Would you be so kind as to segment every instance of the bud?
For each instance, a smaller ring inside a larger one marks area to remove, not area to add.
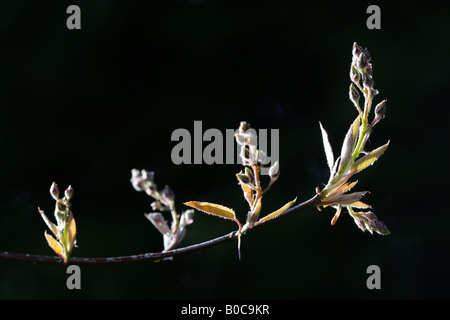
[[[245,145],[241,147],[241,150],[239,155],[241,158],[242,163],[244,166],[247,165],[251,164],[250,160],[249,162],[250,154],[250,150],[248,146],[246,145]]]
[[[50,193],[52,197],[56,200],[60,199],[59,198],[59,194],[60,192],[59,188],[55,182],[53,182],[50,188]]]
[[[142,170],[141,171],[142,179],[150,182],[153,182],[154,178],[154,172],[152,172],[148,171],[144,169]]]
[[[171,208],[174,206],[174,201],[175,195],[172,189],[167,185],[166,185],[163,190],[162,189],[161,195],[164,201],[163,202],[168,206]]]
[[[250,177],[245,174],[239,173],[237,174],[236,175],[236,176],[238,180],[240,183],[241,184],[247,184],[251,183],[251,181]]]
[[[156,188],[156,187],[153,180],[154,180],[154,172],[150,172],[145,170],[144,169],[140,171],[136,169],[132,169],[131,174],[132,172],[132,176],[130,180],[130,181],[135,189],[137,190],[135,191],[143,191],[151,187]]]
[[[70,184],[67,189],[65,191],[65,199],[66,197],[67,201],[71,201],[70,200],[73,196],[74,195],[74,191],[72,187],[71,186]]]
[[[269,175],[272,181],[277,178],[278,178],[279,174],[279,162],[277,161],[270,167],[269,171]]]
[[[67,206],[60,200],[56,202],[56,210],[60,212],[65,212],[67,208]]]
[[[386,106],[387,100],[384,100],[378,104],[377,105],[375,108],[375,116],[377,117],[384,118],[386,113]]]
[[[254,174],[252,170],[248,167],[245,167],[245,175],[247,175],[250,179],[252,183],[254,180]]]
[[[363,50],[360,46],[358,46],[356,42],[354,42],[352,52],[353,56],[359,55]]]
[[[266,153],[262,150],[256,150],[256,159],[257,163],[258,163],[262,165],[266,164],[267,158],[267,157]]]
[[[353,83],[350,86],[349,93],[349,97],[352,102],[356,105],[358,105],[359,104],[360,94],[356,87],[355,87]]]
[[[242,133],[246,131],[250,128],[250,126],[247,122],[243,121],[241,122],[240,123],[239,132]]]
[[[365,70],[368,65],[368,62],[366,56],[363,54],[361,54],[357,60],[357,67],[362,70]]]
[[[163,211],[168,209],[160,203],[162,202],[156,201],[155,201],[150,204],[150,205],[153,211]]]
[[[190,209],[183,212],[182,215],[181,219],[184,219],[186,225],[192,224],[193,223],[194,215],[194,210]]]
[[[163,197],[173,201],[175,196],[175,195],[172,189],[167,185],[166,185],[162,191],[162,195]]]
[[[366,72],[369,76],[373,76],[373,71],[372,64],[369,63],[368,66],[365,71],[366,71]]]
[[[363,82],[364,88],[368,88],[373,89],[374,83],[373,79],[372,78],[372,77],[367,75],[366,77],[365,75]]]
[[[67,210],[67,206],[61,201],[63,200],[59,200],[57,201],[56,201],[54,213],[55,217],[56,220],[59,228],[63,228],[63,225],[61,225],[62,222],[65,217]]]
[[[352,65],[351,68],[350,72],[350,76],[351,80],[355,83],[359,83],[361,77],[359,72],[358,71],[355,66]]]
[[[367,48],[363,50],[363,54],[367,62],[370,62],[371,61],[371,57],[370,53]]]

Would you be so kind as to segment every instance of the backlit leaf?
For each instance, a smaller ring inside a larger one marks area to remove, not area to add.
[[[231,209],[221,205],[205,202],[190,201],[185,203],[184,204],[191,207],[209,214],[215,215],[220,217],[234,220],[235,218],[235,212]]]
[[[353,123],[351,127],[352,133],[353,144],[352,149],[354,149],[355,148],[358,136],[359,130],[361,123],[360,119],[360,115],[358,115],[358,116]]]
[[[240,251],[241,237],[241,231],[242,227],[240,222],[235,218],[235,212],[231,209],[221,205],[205,202],[190,201],[183,204],[191,207],[209,214],[228,219],[235,221],[239,225],[238,238],[238,249],[239,261],[241,257]]]
[[[70,211],[68,224],[69,226],[69,230],[68,228],[69,234],[69,243],[70,247],[73,247],[75,243],[76,229],[76,225],[75,220],[71,211]]]
[[[350,206],[354,208],[358,208],[362,209],[371,208],[371,206],[361,201],[357,201],[357,202],[351,204]]]
[[[39,213],[40,213],[42,218],[46,224],[52,232],[58,239],[59,237],[59,233],[56,225],[51,222],[47,217],[44,212],[39,207],[38,209]]]
[[[64,251],[62,245],[50,235],[45,231],[45,236],[50,247],[60,256],[67,262],[66,258],[64,255]]]
[[[277,210],[260,219],[257,223],[257,224],[267,220],[272,219],[281,214],[288,209],[295,203],[297,198],[295,198],[295,199],[285,204],[284,206]]]
[[[387,148],[389,144],[389,140],[386,144],[370,152],[358,160],[352,165],[351,170],[351,171],[358,172],[366,168],[370,165],[371,165],[384,153]]]
[[[360,124],[360,123],[359,115],[352,124],[349,129],[346,135],[342,146],[340,159],[340,165],[338,171],[340,173],[341,173],[343,169],[347,166],[352,156],[353,147],[354,147]]]
[[[246,199],[250,207],[254,206],[253,205],[253,189],[247,184],[242,184],[241,182],[241,187],[243,191],[245,199]]]
[[[325,130],[320,122],[319,122],[322,135],[323,143],[325,151],[327,162],[331,172],[333,171],[334,159],[334,157],[332,149],[329,141],[327,132]]]

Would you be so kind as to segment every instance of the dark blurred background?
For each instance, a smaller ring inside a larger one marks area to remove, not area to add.
[[[1,149],[0,192],[0,250],[53,256],[43,236],[46,227],[37,211],[38,205],[53,219],[54,202],[47,191],[54,180],[64,190],[70,183],[76,192],[71,204],[78,227],[78,246],[71,255],[78,257],[103,257],[162,251],[162,236],[142,214],[149,212],[151,199],[133,189],[129,181],[132,168],[154,170],[158,186],[170,185],[175,192],[179,212],[183,202],[194,200],[215,202],[234,208],[242,222],[247,208],[235,177],[240,165],[173,165],[171,133],[181,127],[193,133],[194,120],[201,120],[204,128],[235,129],[243,119],[257,129],[280,129],[280,179],[265,197],[263,210],[268,213],[294,198],[305,201],[314,195],[314,189],[327,181],[328,173],[318,121],[327,129],[335,154],[357,112],[347,97],[352,46],[355,41],[372,52],[375,87],[380,91],[375,103],[388,98],[387,116],[374,130],[368,148],[375,148],[391,140],[388,150],[375,165],[357,175],[357,189],[372,191],[365,199],[392,233],[387,237],[360,232],[349,215],[343,213],[335,226],[329,225],[335,210],[307,209],[251,232],[242,239],[242,258],[239,262],[235,241],[174,258],[172,262],[146,263],[116,266],[85,266],[81,268],[81,290],[67,290],[65,267],[0,261],[0,299],[395,299],[449,299],[450,264],[448,253],[450,217],[446,201],[449,156],[448,144],[449,6],[438,2],[413,2],[377,3],[381,10],[381,30],[369,30],[366,26],[368,1],[331,1],[327,2],[187,0],[167,1],[57,1],[7,1],[0,4],[0,145]],[[198,243],[235,230],[235,223],[198,213],[182,245]],[[81,30],[66,29],[66,8],[72,3],[81,7]],[[377,264],[381,269],[381,290],[368,290],[366,267]]]

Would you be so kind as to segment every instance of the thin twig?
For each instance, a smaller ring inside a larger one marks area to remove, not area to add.
[[[152,262],[188,253],[205,248],[217,245],[226,242],[238,239],[238,232],[234,231],[220,237],[200,243],[177,249],[155,253],[147,253],[134,255],[100,258],[81,258],[71,257],[68,263],[65,263],[63,259],[57,256],[48,256],[24,254],[20,253],[0,252],[0,259],[5,260],[42,264],[63,265],[73,264],[76,265],[112,265],[145,262]],[[305,208],[317,205],[321,202],[317,195],[312,198],[287,210],[281,214],[271,219],[262,222],[249,229],[248,231],[267,223],[275,220],[292,213]]]

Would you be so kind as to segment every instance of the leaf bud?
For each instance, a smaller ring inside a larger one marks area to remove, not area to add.
[[[245,173],[251,180],[252,183],[254,180],[254,174],[252,170],[248,167],[245,167]]]
[[[67,189],[65,191],[65,199],[66,197],[67,201],[71,201],[70,200],[73,196],[74,195],[74,191],[71,185],[69,185]]]
[[[369,62],[371,61],[371,55],[367,48],[363,50],[363,55],[368,63]]]
[[[349,91],[349,97],[352,102],[356,105],[358,105],[359,104],[360,94],[356,87],[355,87],[353,83],[351,83]]]
[[[242,133],[246,131],[250,128],[250,126],[247,122],[243,121],[241,123],[240,121],[239,132]]]
[[[277,161],[270,167],[269,171],[269,175],[271,179],[272,180],[276,179],[279,175],[279,162]]]
[[[60,200],[56,202],[56,207],[57,211],[61,212],[65,212],[67,208],[67,206]]]
[[[355,41],[353,45],[352,53],[354,56],[357,55],[359,55],[363,50],[360,46],[359,47]]]
[[[374,83],[374,82],[371,76],[366,75],[364,78],[363,82],[364,88],[368,88],[373,89]]]
[[[350,76],[351,80],[355,83],[359,83],[361,77],[359,72],[358,71],[355,66],[352,65],[351,68],[350,72]]]
[[[387,100],[382,100],[375,108],[375,116],[377,117],[384,118],[386,113],[386,106]]]
[[[240,183],[241,184],[247,184],[251,183],[251,181],[250,177],[245,174],[239,173],[237,174],[236,175],[236,176],[238,180]]]
[[[59,188],[55,182],[53,182],[50,188],[50,193],[52,197],[56,200],[60,199],[59,198],[60,189]]]
[[[368,65],[368,62],[366,56],[363,54],[361,54],[357,60],[357,67],[362,70],[365,70]]]

